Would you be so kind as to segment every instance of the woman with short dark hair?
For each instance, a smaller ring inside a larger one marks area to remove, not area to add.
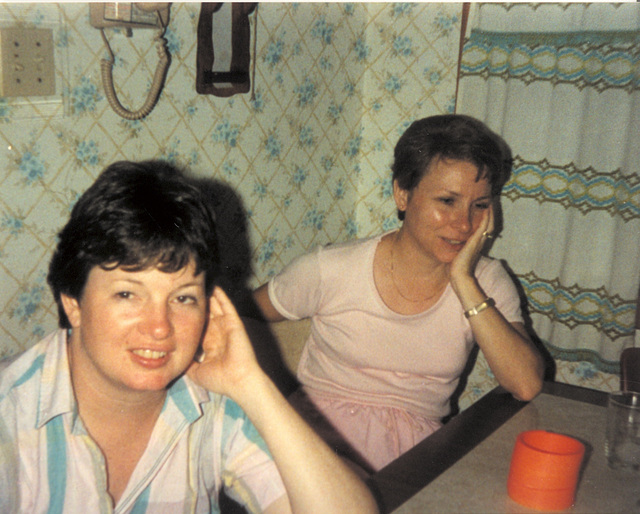
[[[266,320],[312,318],[312,328],[300,361],[297,376],[303,387],[290,399],[332,446],[370,472],[379,469],[441,427],[441,419],[450,413],[450,402],[475,342],[480,346],[498,382],[519,399],[530,400],[542,390],[543,362],[524,327],[518,293],[500,261],[480,256],[484,244],[495,235],[495,203],[510,172],[511,159],[506,144],[480,121],[462,115],[442,115],[415,121],[397,142],[393,167],[393,196],[402,222],[401,228],[367,239],[323,247],[297,259],[253,294]]]
[[[219,512],[218,497],[224,491],[251,512],[377,512],[377,505],[365,485],[302,420],[259,366],[244,327],[229,299],[217,285],[217,251],[214,219],[194,182],[178,169],[161,161],[121,162],[109,166],[78,201],[60,236],[48,275],[60,313],[60,329],[0,368],[0,512],[49,512],[185,512],[202,513]]]

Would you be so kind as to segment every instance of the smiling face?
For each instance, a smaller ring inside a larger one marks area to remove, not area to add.
[[[436,159],[415,188],[410,191],[401,189],[394,180],[394,196],[398,210],[404,211],[405,217],[401,231],[405,237],[409,237],[422,254],[439,263],[450,263],[460,251],[467,240],[478,227],[491,204],[491,186],[485,177],[477,181],[478,169],[474,164],[465,161],[441,159]]]
[[[194,275],[194,262],[176,272],[167,273],[154,268],[137,271],[126,271],[121,268],[110,270],[94,267],[90,272],[80,300],[62,295],[62,302],[72,327],[70,346],[71,373],[81,373],[94,387],[113,392],[161,391],[185,371],[192,361],[201,339],[207,316],[207,299],[205,293],[204,274]]]

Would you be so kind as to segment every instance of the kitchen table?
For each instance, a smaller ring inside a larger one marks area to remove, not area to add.
[[[560,383],[547,382],[539,396],[530,403],[519,402],[501,388],[497,388],[457,416],[431,436],[375,474],[371,480],[371,486],[377,492],[383,511],[400,514],[419,513],[520,513],[538,512],[521,506],[509,498],[506,487],[511,456],[517,435],[524,430],[541,429],[562,433],[576,438],[585,444],[586,450],[576,494],[576,503],[568,512],[577,513],[640,513],[640,472],[613,470],[607,466],[604,450],[607,393]]]

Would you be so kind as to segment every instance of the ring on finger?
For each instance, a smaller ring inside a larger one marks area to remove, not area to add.
[[[199,363],[202,363],[204,360],[206,355],[203,349],[199,348],[194,356],[194,360]]]

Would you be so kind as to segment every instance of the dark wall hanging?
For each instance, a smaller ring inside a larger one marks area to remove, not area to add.
[[[235,94],[249,92],[251,85],[250,70],[251,58],[250,15],[256,7],[258,3],[227,2],[229,3],[202,3],[197,32],[197,60],[196,91],[201,94],[210,94],[222,97],[227,97]]]

